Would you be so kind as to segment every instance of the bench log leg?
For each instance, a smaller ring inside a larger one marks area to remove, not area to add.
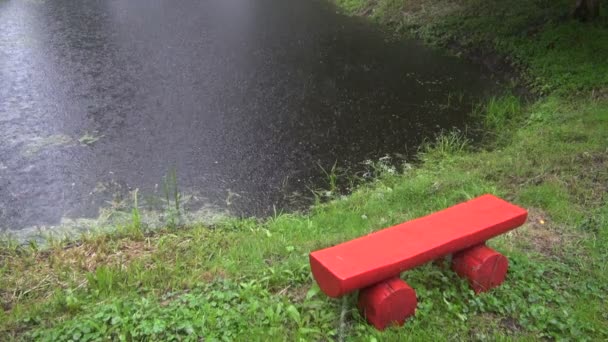
[[[395,324],[399,325],[403,325],[406,319],[414,314],[417,306],[417,300],[415,290],[409,286],[406,282],[397,277],[376,284],[359,291],[358,307],[362,315],[373,325],[379,330],[383,330],[388,326]]]
[[[476,293],[485,292],[500,285],[504,281],[508,267],[508,260],[505,256],[490,248],[482,244],[459,252],[453,255],[452,264],[453,270],[460,276],[468,279],[470,286]]]

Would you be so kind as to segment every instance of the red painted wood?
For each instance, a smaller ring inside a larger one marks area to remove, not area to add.
[[[467,278],[471,287],[476,293],[485,292],[500,285],[505,279],[508,268],[508,260],[505,256],[490,248],[484,245],[479,245],[454,254],[452,262],[452,267],[456,273],[462,277]]]
[[[358,307],[362,315],[373,325],[378,329],[382,330],[391,325],[403,325],[406,319],[414,314],[417,306],[417,300],[415,291],[404,281],[399,278],[392,278],[364,289],[359,292]]]
[[[310,260],[312,272],[321,289],[329,296],[337,297],[399,275],[402,272],[440,257],[480,244],[493,237],[522,225],[527,217],[527,211],[492,195],[485,195],[468,201],[430,215],[407,222],[328,248],[310,253]]]

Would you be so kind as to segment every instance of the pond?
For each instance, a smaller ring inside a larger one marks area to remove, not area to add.
[[[443,54],[413,41],[394,39],[365,20],[343,16],[326,0],[79,0],[1,0],[0,5],[0,230],[24,235],[99,218],[107,219],[138,198],[138,207],[152,209],[167,207],[199,213],[201,219],[220,213],[263,216],[276,211],[305,207],[310,202],[311,190],[326,186],[325,173],[335,164],[352,172],[363,169],[362,162],[384,157],[409,158],[423,140],[445,129],[462,128],[471,123],[471,105],[494,91],[498,84],[484,68]],[[165,212],[158,218],[161,224],[171,216]]]

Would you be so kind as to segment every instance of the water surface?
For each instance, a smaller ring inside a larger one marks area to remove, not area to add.
[[[309,188],[322,185],[320,165],[328,169],[335,163],[355,171],[362,161],[397,154],[408,155],[424,139],[443,129],[466,126],[471,102],[485,95],[496,83],[479,67],[445,55],[412,41],[394,41],[365,21],[340,15],[325,1],[297,0],[0,0],[0,230],[18,230],[59,224],[62,218],[97,217],[101,207],[118,206],[136,188],[144,199],[154,194],[164,199],[163,177],[174,168],[186,203],[227,210],[238,215],[263,215],[277,209],[298,207],[310,195]]]

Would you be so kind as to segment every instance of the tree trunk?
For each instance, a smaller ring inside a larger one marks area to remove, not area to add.
[[[576,0],[576,2],[573,14],[574,17],[582,21],[586,21],[591,20],[599,16],[600,12],[600,0]]]

